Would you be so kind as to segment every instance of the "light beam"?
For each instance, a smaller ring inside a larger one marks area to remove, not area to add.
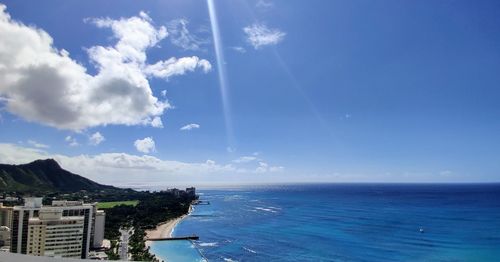
[[[215,5],[213,0],[207,0],[208,9],[209,13],[211,28],[215,51],[218,75],[220,87],[220,92],[221,96],[225,122],[226,128],[226,132],[228,147],[231,148],[233,147],[234,140],[232,128],[232,123],[231,118],[229,97],[228,92],[227,78],[224,55],[222,48],[222,44],[218,22],[217,17]]]

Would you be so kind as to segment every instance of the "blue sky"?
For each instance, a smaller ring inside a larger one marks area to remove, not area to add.
[[[221,40],[220,47],[225,61],[218,61],[207,1],[123,1],[119,3],[96,1],[4,1],[0,42],[0,107],[1,162],[19,163],[42,157],[54,157],[66,168],[100,182],[124,185],[155,183],[164,185],[287,182],[490,182],[500,180],[500,73],[500,3],[493,1],[214,1]],[[227,105],[223,106],[218,72],[225,69]],[[52,44],[34,36],[42,30],[54,40]]]

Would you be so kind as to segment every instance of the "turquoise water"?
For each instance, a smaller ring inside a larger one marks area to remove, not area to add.
[[[176,227],[174,236],[198,234],[201,239],[193,244],[210,261],[490,261],[500,261],[500,184],[484,185],[343,185],[311,185],[245,188],[221,190],[203,190],[200,199],[210,201],[210,205],[198,205],[192,214]],[[154,246],[159,253],[184,253],[183,248],[170,246],[165,242]],[[194,261],[193,257],[180,257],[172,261]],[[186,244],[191,251],[194,247]]]
[[[173,241],[152,241],[152,244],[150,246],[150,252],[155,254],[157,258],[167,261],[206,261],[201,255],[195,246],[191,241],[187,240],[175,240]]]

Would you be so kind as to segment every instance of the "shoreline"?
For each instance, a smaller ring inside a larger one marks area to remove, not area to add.
[[[150,247],[152,240],[148,240],[151,238],[167,238],[172,237],[172,235],[176,226],[184,219],[188,216],[190,215],[193,210],[193,209],[192,205],[190,205],[188,213],[176,218],[171,219],[167,221],[161,223],[157,225],[155,229],[153,229],[145,230],[146,235],[145,244],[146,248]]]

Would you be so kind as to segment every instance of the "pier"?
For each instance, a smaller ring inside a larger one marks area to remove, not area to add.
[[[189,215],[192,217],[212,217],[215,215],[209,214],[201,214],[197,215]]]
[[[210,202],[209,201],[197,200],[193,202],[193,205],[210,205]]]
[[[162,241],[179,240],[199,240],[199,236],[193,235],[192,236],[176,237],[158,238],[150,238],[146,240],[153,241]]]

